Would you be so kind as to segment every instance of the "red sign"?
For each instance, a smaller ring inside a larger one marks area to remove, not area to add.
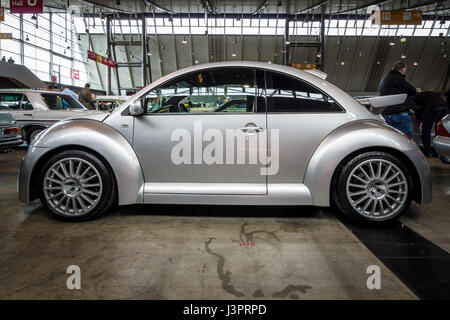
[[[16,13],[21,14],[25,13],[36,14],[43,13],[43,0],[10,0],[10,13]]]
[[[112,68],[116,68],[116,64],[113,60],[109,59],[108,58],[95,53],[91,51],[88,51],[88,59],[89,59],[108,66]]]
[[[80,79],[79,70],[73,69],[71,69],[70,72],[70,77],[76,79],[74,80],[78,80]]]

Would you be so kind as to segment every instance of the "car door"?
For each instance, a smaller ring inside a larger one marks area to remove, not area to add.
[[[269,194],[272,185],[281,184],[303,184],[304,175],[310,159],[319,144],[325,139],[328,134],[338,127],[349,121],[348,116],[343,108],[331,97],[326,93],[303,80],[289,75],[273,72],[266,72],[267,84],[267,120],[268,130],[279,130],[279,169],[277,173],[268,176]]]
[[[145,182],[144,193],[185,194],[212,194],[216,195],[243,194],[256,194],[263,195],[267,193],[265,173],[261,169],[265,167],[267,156],[266,144],[263,140],[266,129],[266,114],[256,112],[258,108],[265,108],[263,77],[257,78],[256,70],[239,68],[235,69],[211,69],[193,72],[174,79],[147,93],[143,99],[145,113],[141,116],[135,117],[133,145],[143,168]],[[236,112],[213,112],[216,106],[234,99],[247,101],[246,108]],[[258,149],[258,139],[263,148]]]
[[[12,93],[0,93],[0,110],[6,110],[12,113],[16,120],[18,127],[20,128],[26,123],[33,120],[34,111],[32,106],[25,94],[10,92]]]

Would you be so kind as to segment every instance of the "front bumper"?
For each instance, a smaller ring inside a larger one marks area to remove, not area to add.
[[[417,171],[420,181],[421,186],[421,190],[420,199],[415,200],[422,205],[425,205],[432,202],[432,186],[431,171],[427,160],[423,154],[420,150],[412,150],[410,151],[404,151],[413,163]]]
[[[31,176],[36,165],[43,155],[49,151],[49,148],[37,148],[30,146],[26,155],[22,160],[21,166],[19,170],[17,183],[18,199],[25,204],[29,204],[32,199],[30,199],[30,192]]]
[[[442,162],[449,164],[450,164],[450,137],[438,136],[433,140],[433,146]]]

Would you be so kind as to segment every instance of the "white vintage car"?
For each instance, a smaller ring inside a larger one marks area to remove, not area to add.
[[[23,138],[28,144],[42,131],[61,120],[84,114],[88,115],[101,112],[89,110],[83,106],[80,102],[69,95],[54,91],[49,91],[26,89],[0,89],[0,111],[6,111],[11,113],[15,117],[18,128]]]

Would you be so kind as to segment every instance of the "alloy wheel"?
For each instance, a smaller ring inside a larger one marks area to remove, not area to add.
[[[390,161],[385,159],[370,159],[358,164],[351,172],[348,177],[346,184],[346,190],[347,198],[353,208],[360,214],[372,220],[384,220],[397,214],[404,206],[407,201],[408,195],[408,183],[404,174],[397,165]]]
[[[103,188],[103,183],[100,175],[97,169],[89,162],[81,158],[73,157],[57,160],[47,171],[43,183],[43,189],[45,198],[48,204],[61,216],[81,216],[85,215],[94,209],[101,197]]]

